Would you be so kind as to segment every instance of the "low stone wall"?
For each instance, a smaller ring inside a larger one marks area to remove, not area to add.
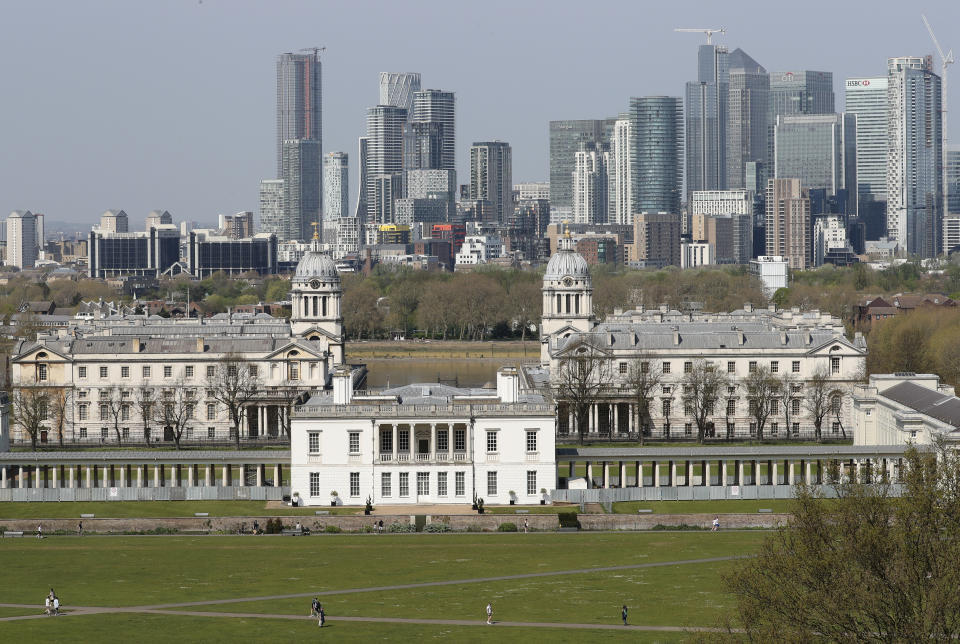
[[[128,533],[142,533],[154,531],[187,532],[235,533],[242,522],[251,531],[255,519],[263,529],[268,519],[279,518],[286,527],[293,527],[298,521],[313,532],[323,532],[326,526],[335,526],[344,532],[361,532],[383,519],[385,529],[393,523],[411,524],[413,515],[380,515],[374,516],[330,515],[326,516],[235,517],[127,518],[82,518],[84,532],[109,534]],[[651,514],[645,515],[579,514],[582,530],[635,531],[652,529],[657,526],[675,527],[692,526],[709,529],[715,515],[701,514]],[[530,529],[541,531],[556,530],[559,526],[556,514],[504,515],[491,514],[473,515],[428,515],[428,522],[448,524],[453,531],[496,531],[502,523],[510,522],[522,530],[523,520],[527,519]],[[37,526],[42,523],[44,533],[48,535],[57,532],[76,533],[78,518],[68,519],[0,519],[0,531],[22,531],[27,535],[35,535]],[[773,528],[785,523],[789,516],[784,514],[721,514],[721,529]]]

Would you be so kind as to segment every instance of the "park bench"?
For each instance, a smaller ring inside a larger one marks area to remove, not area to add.
[[[772,513],[773,511],[772,509],[766,508],[760,508],[762,509],[758,509],[758,513]]]
[[[328,515],[331,513],[327,510],[317,510],[319,511],[315,511],[315,515]]]
[[[23,531],[6,531],[3,533],[3,537],[23,537]]]
[[[310,534],[309,529],[303,528],[301,530],[291,529],[282,529],[282,535],[297,536],[305,536]]]
[[[91,514],[82,514],[81,513],[80,518],[88,519],[95,518],[95,514],[89,513]]]
[[[528,510],[516,510],[515,513],[518,514],[528,514],[531,512]]]
[[[653,510],[651,509],[638,509],[638,513],[640,514],[653,513]]]
[[[195,512],[194,515],[196,517],[208,517],[210,513],[206,512]]]

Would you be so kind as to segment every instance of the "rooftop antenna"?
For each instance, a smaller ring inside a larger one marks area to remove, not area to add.
[[[298,51],[305,52],[313,52],[315,60],[318,56],[319,52],[325,51],[326,47],[318,47],[314,46],[316,47],[303,48]]]
[[[723,26],[720,28],[675,28],[674,32],[697,33],[702,33],[706,34],[706,45],[712,45],[712,35],[715,33],[725,34],[726,30]]]
[[[947,125],[948,109],[948,66],[955,62],[952,48],[945,55],[925,15],[921,14],[922,19],[936,48],[941,59],[942,96],[941,100],[942,156],[942,177],[943,187],[942,194],[943,198],[942,215],[946,216],[948,209],[948,198],[949,188],[947,164],[948,155],[947,151],[948,133]]]

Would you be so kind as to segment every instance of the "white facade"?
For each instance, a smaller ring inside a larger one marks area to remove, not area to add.
[[[823,266],[825,255],[832,249],[844,249],[848,247],[846,228],[842,215],[830,215],[817,218],[814,228],[814,246],[813,250],[814,260],[814,266]]]
[[[745,190],[715,190],[713,191],[693,191],[691,203],[688,209],[691,216],[699,214],[706,215],[753,214],[753,201],[749,191]]]
[[[610,211],[609,222],[624,225],[633,225],[633,203],[634,199],[632,186],[635,140],[631,118],[621,118],[615,122],[613,135],[611,139],[610,146],[608,177],[610,197],[609,207]]]
[[[710,243],[704,242],[681,242],[681,268],[684,269],[715,264],[714,249]]]
[[[856,174],[858,193],[858,205],[872,201],[886,201],[887,145],[887,92],[888,82],[886,77],[847,79],[845,83],[845,113],[856,115]]]
[[[549,200],[550,196],[550,185],[548,181],[546,182],[524,182],[514,183],[513,188],[514,192],[517,196],[516,201],[537,200]]]
[[[960,245],[960,214],[945,217],[943,223],[943,252],[948,253]]]
[[[479,496],[488,504],[506,504],[512,499],[525,504],[537,503],[544,497],[539,490],[556,488],[554,407],[538,395],[520,395],[517,370],[507,367],[498,374],[497,390],[460,389],[434,383],[409,385],[373,394],[352,390],[346,370],[334,374],[334,390],[312,398],[294,414],[291,438],[291,486],[308,506],[325,506],[331,503],[360,506],[369,498],[374,505],[470,503]]]
[[[324,192],[323,201],[323,218],[324,222],[347,216],[349,196],[348,187],[348,154],[344,152],[330,152],[323,156],[323,188]]]
[[[36,219],[30,211],[12,211],[6,221],[6,264],[21,269],[33,269],[37,259],[37,240]]]
[[[608,170],[610,163],[610,152],[594,148],[590,149],[585,148],[575,152],[575,167],[573,173],[572,192],[573,196],[572,215],[574,223],[583,224],[605,223],[608,215]]]
[[[472,266],[486,263],[503,255],[503,244],[502,239],[496,236],[483,235],[466,236],[460,250],[456,255],[454,263],[458,266]]]
[[[899,445],[909,443],[920,445],[931,445],[939,436],[956,445],[957,439],[956,430],[960,423],[960,400],[954,394],[953,387],[941,384],[938,376],[931,374],[906,374],[881,374],[871,375],[868,383],[858,385],[854,391],[854,445]]]
[[[765,294],[770,298],[780,288],[786,288],[788,284],[788,280],[789,262],[780,256],[760,256],[750,261],[749,265],[751,273],[758,276],[762,282]]]

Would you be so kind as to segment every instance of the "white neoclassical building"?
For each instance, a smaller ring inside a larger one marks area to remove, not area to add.
[[[243,440],[282,439],[289,433],[290,411],[298,399],[329,386],[332,369],[345,360],[341,308],[342,286],[333,261],[314,245],[300,261],[291,285],[292,314],[289,320],[262,314],[220,314],[208,319],[165,319],[158,316],[118,315],[96,320],[76,320],[69,326],[15,345],[11,361],[13,388],[47,391],[51,400],[39,442],[59,443],[61,429],[65,444],[143,442],[148,434],[151,442],[172,440],[172,428],[157,420],[156,408],[144,403],[146,398],[171,404],[175,400],[187,406],[188,418],[182,437],[187,440],[228,440],[234,425],[226,408],[210,385],[218,370],[229,362],[239,363],[257,385],[257,394],[245,402],[240,431]],[[15,425],[10,435],[14,444],[31,442],[23,428]],[[354,378],[362,378],[362,369],[354,370]],[[62,415],[56,402],[65,399]]]
[[[859,385],[854,389],[853,402],[855,427],[854,444],[866,446],[881,445],[901,445],[907,443],[919,445],[932,445],[938,437],[955,446],[960,443],[960,399],[955,394],[953,386],[942,384],[936,374],[895,373],[871,375],[868,383]]]
[[[477,496],[489,503],[536,503],[543,498],[542,491],[556,488],[554,406],[538,394],[520,393],[519,373],[513,367],[499,370],[496,390],[457,388],[435,383],[407,385],[378,392],[353,391],[349,369],[338,369],[334,375],[333,391],[318,392],[294,413],[291,440],[291,487],[307,505],[363,505],[369,496],[373,504],[471,503]]]

